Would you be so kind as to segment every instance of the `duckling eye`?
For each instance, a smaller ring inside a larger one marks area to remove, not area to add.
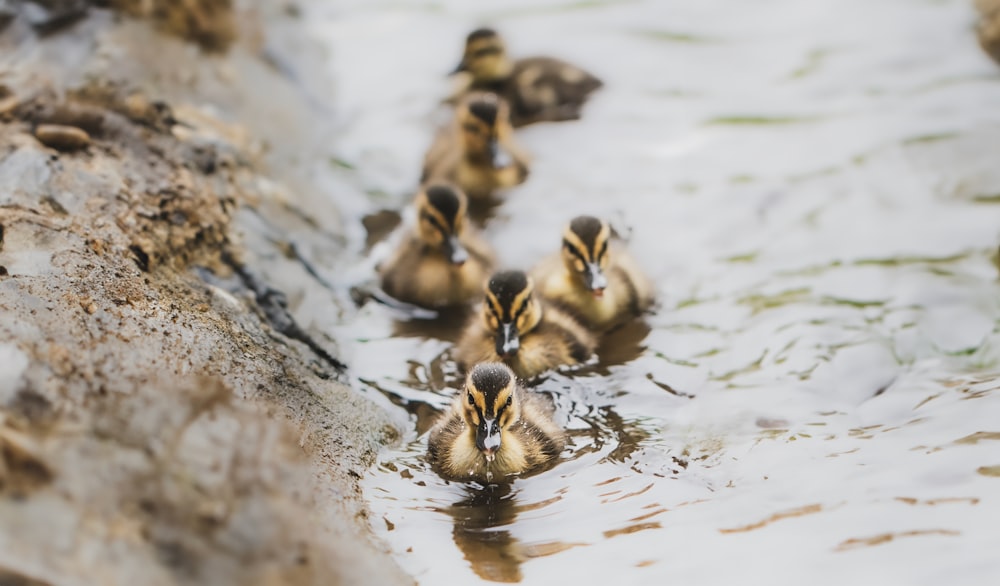
[[[512,396],[508,396],[507,400],[506,401],[506,406],[509,407],[511,406],[512,402]]]
[[[476,135],[480,134],[480,127],[477,125],[472,123],[463,124],[463,130]]]
[[[467,400],[469,405],[474,405],[474,401],[473,397],[471,393],[467,393]]]

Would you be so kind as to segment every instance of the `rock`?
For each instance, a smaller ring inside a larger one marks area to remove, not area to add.
[[[11,95],[3,97],[0,97],[0,118],[3,118],[12,112],[19,105],[19,101],[16,96]]]
[[[17,393],[21,378],[28,365],[28,356],[11,343],[1,343],[0,348],[0,364],[5,365],[0,371],[0,404],[5,404],[13,401]]]
[[[24,3],[22,9],[29,24],[41,35],[47,35],[57,32],[78,22],[86,16],[89,7],[86,0],[37,0]]]
[[[78,150],[84,148],[90,144],[90,135],[85,131],[77,127],[55,124],[42,124],[37,127],[34,133],[38,140],[47,146],[63,151],[69,151]]]
[[[254,234],[240,217],[266,218],[262,229],[286,232],[322,258],[335,256],[343,244],[331,198],[289,182],[294,165],[263,165],[260,145],[311,165],[299,137],[322,123],[297,100],[298,92],[250,57],[225,82],[201,95],[169,72],[199,72],[188,79],[218,80],[209,73],[216,65],[175,39],[150,35],[141,23],[112,19],[96,15],[68,32],[28,43],[60,43],[60,51],[23,47],[26,58],[5,74],[4,82],[19,99],[0,119],[0,360],[0,413],[4,487],[0,492],[0,580],[31,584],[412,584],[372,538],[358,480],[383,445],[396,441],[398,432],[385,412],[339,380],[336,341],[316,331],[297,305],[304,289],[321,311],[339,311],[336,293],[310,275],[299,258],[283,255],[267,233]],[[48,125],[62,125],[61,136],[87,134],[94,144],[81,155],[56,157],[40,141]],[[82,56],[95,46],[92,59],[66,64],[53,57],[76,48]],[[153,85],[164,92],[152,99],[135,91]],[[283,178],[266,174],[264,167],[288,173]],[[185,115],[198,104],[201,117]],[[276,203],[271,192],[288,194]]]
[[[2,32],[13,20],[16,15],[11,0],[0,0],[0,32]]]

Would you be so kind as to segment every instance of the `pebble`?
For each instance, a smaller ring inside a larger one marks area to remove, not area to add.
[[[0,117],[2,117],[13,111],[19,104],[19,101],[17,97],[13,95],[10,95],[5,97],[0,98]]]
[[[40,124],[35,130],[35,135],[38,140],[47,146],[63,151],[69,151],[83,148],[90,144],[90,135],[85,131],[77,127],[55,124]]]

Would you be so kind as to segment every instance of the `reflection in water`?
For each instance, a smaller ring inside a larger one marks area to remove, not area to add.
[[[597,352],[599,362],[595,371],[602,375],[607,375],[609,366],[626,364],[641,356],[647,347],[642,344],[652,329],[645,319],[632,319],[602,336]]]
[[[366,231],[365,248],[365,252],[370,251],[373,246],[384,239],[395,229],[400,225],[402,219],[400,213],[394,210],[381,209],[364,216],[361,220],[362,224]]]
[[[484,580],[513,583],[521,580],[520,564],[524,561],[523,549],[509,531],[501,528],[512,525],[517,516],[516,501],[509,485],[490,485],[484,488],[469,488],[466,498],[443,510],[454,519],[453,539],[477,575]]]
[[[578,417],[587,427],[568,430],[568,432],[574,444],[583,444],[574,449],[573,459],[592,453],[605,453],[605,443],[613,446],[601,460],[624,463],[641,447],[641,443],[651,437],[651,432],[643,428],[637,420],[624,420],[611,406],[603,406],[592,410],[588,414]]]
[[[542,509],[560,500],[561,495],[539,502],[520,504],[510,485],[491,485],[484,487],[469,485],[462,499],[449,507],[438,510],[453,517],[453,540],[476,575],[485,580],[510,583],[520,582],[522,578],[521,564],[529,559],[549,556],[586,544],[581,542],[545,541],[534,543],[524,543],[513,536],[507,528],[512,526],[519,515]]]
[[[450,342],[455,342],[461,332],[462,328],[472,311],[471,307],[457,307],[438,311],[437,319],[426,319],[394,320],[392,330],[393,336],[402,337],[432,338]]]

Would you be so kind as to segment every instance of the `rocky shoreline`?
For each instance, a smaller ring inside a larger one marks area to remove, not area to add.
[[[343,384],[335,343],[299,321],[290,299],[322,301],[338,312],[338,294],[313,276],[282,232],[288,230],[316,256],[342,253],[339,220],[326,195],[308,188],[308,155],[301,140],[323,112],[310,102],[317,79],[299,80],[273,58],[284,47],[300,64],[316,55],[291,48],[296,17],[288,8],[234,12],[228,2],[185,2],[190,18],[139,13],[112,2],[110,9],[73,2],[84,12],[58,26],[39,27],[32,3],[17,6],[0,33],[0,316],[0,542],[0,583],[35,584],[251,584],[410,583],[371,536],[358,481],[379,448],[399,434],[384,411]],[[221,31],[238,31],[228,54],[210,56],[170,32],[218,51],[230,43],[189,33],[193,23],[207,23],[224,18]]]

